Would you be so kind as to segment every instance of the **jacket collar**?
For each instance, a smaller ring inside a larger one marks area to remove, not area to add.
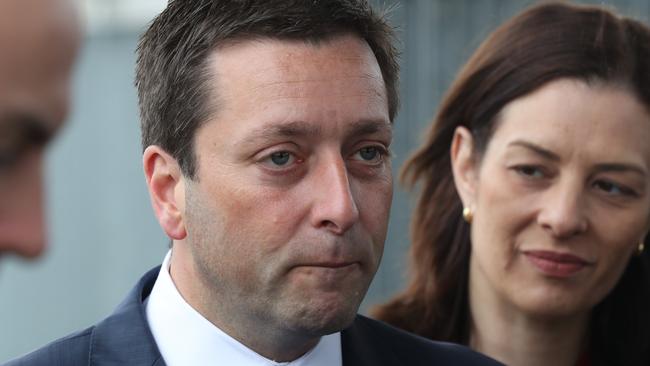
[[[111,315],[96,325],[92,333],[90,341],[89,366],[115,366],[119,365],[142,366],[166,366],[149,328],[146,318],[144,301],[150,294],[160,269],[160,265],[145,274]],[[370,320],[358,315],[350,327],[342,331],[341,336],[343,365],[365,366],[388,365],[402,365],[387,345],[374,338],[373,330],[365,325]]]
[[[372,320],[358,314],[351,326],[341,332],[342,354],[343,366],[353,365],[356,366],[373,366],[382,365],[401,366],[403,364],[396,356],[392,349],[391,345],[386,343],[386,340],[377,335],[377,328],[371,326]]]
[[[145,274],[111,315],[96,325],[92,333],[90,341],[89,365],[96,366],[128,365],[133,366],[166,366],[156,345],[146,320],[145,309],[143,302],[150,293],[157,277],[160,265]]]

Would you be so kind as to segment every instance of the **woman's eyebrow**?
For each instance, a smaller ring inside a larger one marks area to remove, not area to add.
[[[553,152],[538,145],[528,141],[522,140],[516,140],[509,143],[507,147],[522,147],[526,149],[530,150],[537,154],[542,156],[547,159],[555,161],[560,161],[560,156]]]
[[[628,172],[635,173],[639,175],[644,178],[647,176],[647,171],[641,167],[635,164],[631,163],[626,163],[612,162],[610,163],[601,163],[595,165],[595,170],[601,172],[622,172],[626,173]]]

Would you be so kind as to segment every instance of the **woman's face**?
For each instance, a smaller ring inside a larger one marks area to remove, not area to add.
[[[474,210],[474,218],[471,227],[472,251],[470,263],[470,294],[477,297],[472,303],[495,300],[528,314],[542,316],[562,316],[585,312],[602,300],[618,281],[631,257],[650,228],[650,113],[625,89],[604,85],[588,85],[580,81],[563,79],[548,84],[528,95],[513,101],[504,108],[496,129],[482,157],[475,162],[471,157],[472,139],[467,130],[461,128],[457,131],[452,149],[455,182],[464,204]]]

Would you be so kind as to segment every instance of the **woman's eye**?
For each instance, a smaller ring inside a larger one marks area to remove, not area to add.
[[[635,192],[631,189],[622,186],[611,181],[599,180],[594,183],[594,187],[610,195],[617,195],[634,196]]]
[[[517,166],[513,168],[517,173],[525,177],[530,178],[542,178],[544,177],[544,173],[541,168],[537,167],[538,166],[520,165],[522,166]]]

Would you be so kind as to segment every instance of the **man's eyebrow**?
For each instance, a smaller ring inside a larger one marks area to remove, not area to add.
[[[354,136],[358,136],[369,135],[379,133],[384,133],[388,134],[392,136],[393,125],[387,121],[381,120],[362,120],[355,122],[349,130],[349,135]]]
[[[53,135],[54,131],[49,124],[42,120],[26,114],[13,114],[0,117],[0,170],[5,170],[14,166],[26,152],[36,148],[40,148],[46,145]]]
[[[322,135],[322,126],[302,121],[294,121],[265,127],[254,130],[248,137],[247,142],[280,138],[311,137]],[[351,136],[368,135],[378,133],[383,133],[392,134],[392,124],[382,120],[360,120],[349,126],[345,134]]]
[[[296,121],[291,122],[262,127],[255,130],[249,135],[247,140],[253,142],[259,140],[265,140],[283,137],[293,137],[316,136],[320,134],[321,130],[320,126],[316,126],[303,121]]]
[[[509,143],[508,146],[522,147],[526,149],[530,150],[537,154],[542,156],[547,159],[555,161],[559,161],[560,157],[555,153],[536,144],[527,141],[521,140],[516,140]]]
[[[27,114],[17,114],[0,115],[0,144],[3,146],[12,146],[18,149],[33,147],[40,147],[45,145],[54,135],[55,131],[51,126],[51,124],[33,115]]]

